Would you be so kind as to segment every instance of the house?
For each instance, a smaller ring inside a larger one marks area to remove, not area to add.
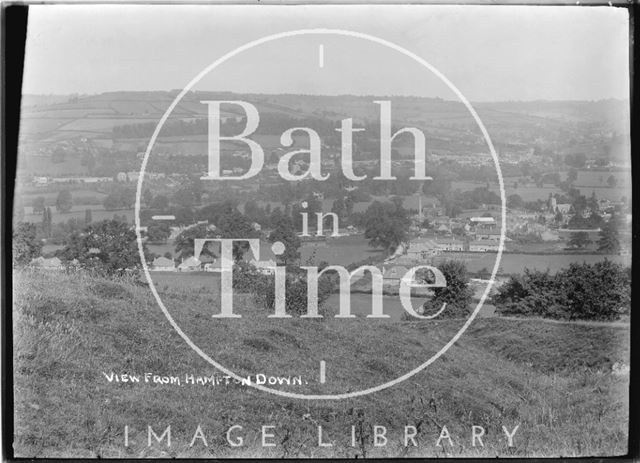
[[[422,240],[415,240],[409,243],[409,247],[407,250],[407,256],[414,259],[420,260],[424,260],[436,255],[439,254],[437,244],[432,240],[424,239]]]
[[[170,235],[168,239],[170,241],[175,239],[185,228],[181,226],[171,226],[170,229]]]
[[[499,249],[499,242],[494,240],[478,240],[470,242],[469,247],[469,251],[474,252],[497,252]]]
[[[151,271],[167,271],[172,272],[176,270],[174,261],[165,257],[158,257],[153,261]]]
[[[178,265],[178,271],[183,272],[191,272],[200,271],[201,267],[201,261],[192,256],[182,261],[182,263]]]
[[[460,240],[453,239],[451,240],[445,240],[436,242],[437,249],[441,251],[446,251],[450,252],[455,251],[465,251],[465,245],[464,241]]]
[[[272,260],[262,261],[257,261],[254,259],[252,259],[248,262],[255,267],[258,272],[264,275],[269,275],[275,273],[276,262]]]
[[[202,259],[209,261],[204,264],[204,271],[209,272],[217,272],[217,273],[225,271],[225,269],[232,269],[234,264],[233,259],[226,260],[222,257],[216,258],[210,258],[204,255],[203,254]]]
[[[476,240],[488,240],[499,241],[500,239],[501,233],[499,229],[491,228],[493,229],[489,229],[481,230],[476,231]]]
[[[566,214],[570,212],[572,206],[570,205],[572,204],[557,204],[556,209],[556,213],[559,212],[563,213],[561,214]]]
[[[383,268],[383,284],[388,285],[399,285],[402,279],[408,271],[407,267],[403,266],[396,265],[388,268],[388,269]]]
[[[478,226],[485,225],[483,226],[491,225],[491,226],[496,224],[495,218],[491,217],[470,217],[469,220],[471,224]]]
[[[553,231],[550,230],[546,230],[541,233],[540,234],[541,239],[544,241],[557,241],[560,239],[559,234]]]

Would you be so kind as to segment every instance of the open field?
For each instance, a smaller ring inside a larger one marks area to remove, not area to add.
[[[103,220],[108,220],[112,219],[114,215],[125,216],[129,223],[133,223],[134,217],[134,210],[118,210],[106,211],[102,206],[88,205],[79,205],[73,207],[71,211],[66,213],[61,213],[52,209],[52,223],[66,222],[71,219],[74,218],[84,223],[86,209],[92,209],[92,221],[96,222]],[[41,223],[42,219],[42,214],[26,214],[23,220],[26,222]]]
[[[541,188],[534,185],[519,185],[518,188],[513,188],[512,182],[505,182],[505,194],[507,197],[513,194],[517,194],[521,196],[524,201],[547,200],[550,194],[560,194],[563,192],[559,188],[551,184],[546,184]],[[621,182],[615,187],[611,188],[607,186],[588,186],[576,184],[576,188],[584,195],[589,197],[593,191],[599,199],[607,199],[613,201],[619,201],[623,196],[631,198],[631,182]],[[487,184],[482,182],[462,181],[452,182],[452,189],[458,189],[462,191],[469,191],[479,187],[483,187]],[[499,194],[499,187],[497,181],[489,184],[490,190]],[[609,176],[606,174],[605,179]]]
[[[452,348],[424,372],[388,390],[356,399],[318,402],[281,398],[243,386],[108,382],[104,374],[169,375],[184,379],[186,374],[209,376],[216,371],[193,352],[170,327],[146,287],[98,279],[85,275],[29,272],[16,272],[13,320],[15,405],[15,452],[19,457],[190,457],[278,457],[485,456],[585,456],[618,455],[626,453],[628,390],[628,376],[611,374],[614,362],[629,363],[629,328],[546,323],[537,321],[489,319],[477,320]],[[195,343],[238,374],[301,375],[302,385],[275,386],[300,393],[317,393],[378,384],[414,367],[442,345],[460,325],[459,320],[412,322],[376,322],[366,319],[272,320],[240,294],[234,300],[243,319],[217,321],[210,316],[218,303],[189,288],[165,292],[164,299],[176,321]],[[147,425],[159,434],[171,424],[171,448],[159,443],[147,448]],[[228,446],[223,434],[233,424],[243,425],[244,446],[235,448]],[[259,427],[274,423],[275,448],[260,448]],[[372,447],[372,425],[387,426],[389,441],[385,447]],[[403,446],[402,433],[406,424],[418,427],[417,447]],[[487,428],[483,447],[471,447],[470,432],[472,424]],[[351,425],[363,428],[363,443],[353,448],[349,444]],[[454,445],[434,446],[442,426],[447,426]],[[209,443],[188,446],[199,423]],[[327,384],[318,383],[318,361],[327,360]],[[519,425],[510,449],[500,427],[504,424],[510,430]],[[317,447],[317,424],[334,447]],[[129,447],[124,447],[124,425],[129,426]]]

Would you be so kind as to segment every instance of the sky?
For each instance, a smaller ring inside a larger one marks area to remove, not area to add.
[[[302,29],[336,29],[368,34],[395,44],[427,61],[451,82],[469,101],[592,100],[612,98],[627,99],[629,94],[629,32],[627,11],[623,8],[603,7],[467,6],[401,5],[208,5],[37,5],[30,6],[23,89],[23,94],[91,94],[114,91],[182,89],[207,66],[241,45],[273,34]],[[428,69],[398,51],[364,39],[333,34],[306,34],[271,41],[237,54],[206,75],[193,89],[259,93],[390,95],[409,95],[456,99],[449,86]]]

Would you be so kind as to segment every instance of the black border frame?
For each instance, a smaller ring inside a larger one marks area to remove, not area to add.
[[[1,241],[0,248],[1,303],[0,322],[1,326],[2,382],[1,408],[2,412],[2,461],[34,461],[27,458],[15,458],[13,450],[14,414],[13,392],[12,283],[12,234],[14,189],[18,150],[18,143],[24,57],[28,18],[28,3],[6,3],[1,6],[2,99],[1,117],[2,125],[0,168],[0,208],[2,215],[0,222]],[[611,2],[599,0],[582,0],[582,7],[609,5],[629,11],[629,29],[630,47],[629,51],[630,85],[629,94],[632,179],[640,174],[640,142],[640,119],[639,115],[640,99],[634,90],[639,63],[635,51],[637,47],[639,25],[637,21],[640,11],[640,4],[634,0],[615,0]],[[599,457],[508,459],[512,461],[534,461],[538,462],[557,461],[640,461],[640,371],[632,368],[630,374],[629,419],[629,443],[627,456]],[[441,0],[429,1],[404,1],[401,3],[454,4],[505,5],[572,6],[577,2],[570,0],[545,1],[509,0],[473,0],[464,2]],[[633,360],[640,357],[640,325],[634,321],[639,315],[633,314],[631,318],[631,363],[637,365]],[[640,243],[640,233],[638,229],[638,206],[640,199],[638,188],[632,188],[632,235],[633,243]],[[638,282],[638,272],[634,265],[640,258],[640,247],[632,245],[632,282]],[[273,0],[265,0],[266,4],[337,4],[324,1],[295,0],[288,2]],[[154,4],[177,4],[175,0],[167,2],[157,1],[126,0],[121,3]],[[429,460],[466,463],[475,459],[451,458]],[[82,459],[43,458],[39,461],[86,461]],[[232,3],[249,4],[258,4],[262,1],[236,1]],[[120,2],[103,0],[95,5]],[[367,3],[348,0],[340,3]],[[632,308],[635,291],[632,283]],[[127,459],[114,459],[114,461],[138,461]],[[389,1],[373,1],[377,4],[383,4]],[[56,3],[70,3],[69,0],[63,0]],[[218,4],[229,4],[232,2],[218,2]],[[479,460],[494,460],[488,458]]]

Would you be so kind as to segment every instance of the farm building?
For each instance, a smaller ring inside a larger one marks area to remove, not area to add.
[[[181,264],[178,265],[178,271],[183,272],[190,272],[199,271],[201,268],[201,264],[200,260],[199,260],[194,257],[190,257],[185,260],[183,260]]]
[[[494,228],[490,229],[480,230],[476,231],[476,240],[486,240],[499,241],[500,239],[500,234],[501,236],[500,230],[496,228]]]
[[[469,220],[471,224],[478,225],[495,225],[496,223],[495,219],[492,217],[470,217]]]
[[[163,257],[158,257],[153,261],[151,271],[168,271],[172,272],[176,270],[173,260]]]
[[[207,256],[202,256],[203,260],[204,259],[208,261],[204,264],[204,270],[207,272],[222,272],[224,268],[229,269],[233,267],[234,263],[232,259],[226,260],[221,257],[216,259],[217,258],[210,258]]]

